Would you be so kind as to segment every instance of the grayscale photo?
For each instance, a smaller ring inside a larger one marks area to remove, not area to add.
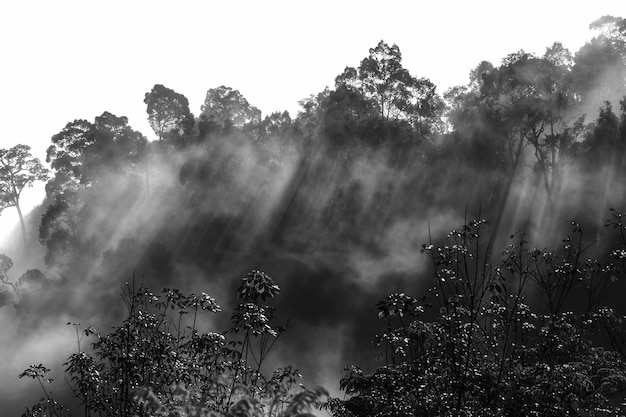
[[[129,1],[35,0],[0,4],[0,322],[0,417],[617,417],[626,415],[626,3],[622,0],[600,2],[460,0],[434,2],[401,0]]]

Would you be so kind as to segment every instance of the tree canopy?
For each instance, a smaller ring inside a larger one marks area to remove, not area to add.
[[[157,83],[150,92],[145,95],[144,102],[147,106],[148,119],[152,128],[159,140],[163,140],[167,135],[174,135],[179,137],[190,132],[189,131],[193,126],[193,114],[190,112],[188,100],[185,96]]]

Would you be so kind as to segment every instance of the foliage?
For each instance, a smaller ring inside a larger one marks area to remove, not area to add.
[[[43,181],[47,179],[48,174],[48,170],[43,167],[38,158],[31,157],[30,146],[19,144],[9,149],[0,149],[0,210],[9,207],[14,206],[18,207],[20,195],[26,187],[31,187],[35,181]]]
[[[595,37],[588,42],[575,54],[572,75],[577,92],[585,102],[594,102],[595,106],[599,106],[605,101],[619,99],[623,92],[626,81],[626,42],[625,21],[622,17],[604,16],[591,23],[589,28],[600,31],[600,36]]]
[[[54,176],[46,184],[46,202],[39,229],[39,241],[46,246],[46,265],[61,264],[76,249],[84,245],[83,228],[89,219],[89,209],[98,204],[94,197],[110,192],[111,178],[123,179],[122,184],[131,184],[142,170],[142,161],[148,140],[139,132],[131,128],[126,117],[119,117],[106,111],[92,122],[84,120],[75,120],[69,123],[58,133],[52,137],[52,144],[47,151],[47,159],[54,172]]]
[[[102,334],[90,327],[82,329],[78,323],[67,323],[75,327],[78,349],[65,363],[65,372],[74,394],[81,402],[87,415],[102,416],[222,416],[297,416],[309,412],[327,393],[323,388],[305,389],[299,381],[302,377],[295,369],[288,367],[277,369],[269,377],[261,367],[285,327],[276,326],[272,308],[264,303],[279,293],[280,289],[269,276],[259,271],[251,271],[236,292],[241,301],[232,317],[230,329],[223,333],[199,331],[200,320],[212,320],[202,316],[220,312],[221,308],[213,298],[206,293],[186,295],[176,289],[166,288],[158,295],[143,287],[136,289],[133,284],[126,284],[123,299],[128,311],[128,317],[108,334]],[[44,388],[44,376],[50,371],[40,365],[31,367],[19,375],[37,379],[46,394],[45,402],[28,411],[24,416],[33,417],[51,409],[50,415],[59,415],[61,409]],[[83,350],[82,339],[91,336],[98,338],[89,349]]]
[[[515,240],[503,253],[499,262],[492,258],[490,245],[481,244],[487,223],[477,219],[449,233],[446,244],[425,244],[422,251],[431,256],[434,270],[434,284],[426,298],[418,299],[402,293],[393,293],[378,304],[379,317],[386,322],[386,331],[375,338],[374,343],[380,349],[384,364],[369,375],[356,366],[349,367],[340,384],[349,396],[346,400],[333,399],[326,404],[335,416],[399,416],[412,415],[435,416],[518,416],[609,415],[604,413],[624,413],[619,401],[626,386],[626,371],[623,318],[610,309],[601,305],[600,300],[617,272],[614,263],[586,258],[581,227],[575,223],[572,237],[564,240],[560,252],[531,248],[522,233],[511,237]],[[586,301],[577,311],[567,309],[572,298]],[[596,334],[599,328],[612,343],[602,344]],[[608,223],[621,230],[621,213]],[[439,310],[428,314],[429,300]],[[530,293],[536,301],[532,306],[526,299]],[[574,296],[577,290],[586,297]]]
[[[623,44],[626,40],[626,19],[620,17],[616,17],[608,15],[605,15],[594,21],[588,26],[591,29],[599,30],[602,34],[602,36],[611,42],[616,43],[623,48]]]
[[[602,169],[601,161],[609,161],[619,169],[623,163],[626,147],[626,97],[624,101],[620,101],[621,109],[621,114],[619,117],[614,112],[611,103],[607,101],[600,107],[596,121],[590,124],[585,135],[585,139],[582,144],[585,150],[584,159],[588,168],[597,169]]]
[[[472,71],[469,88],[452,91],[448,94],[451,105],[449,119],[458,135],[472,141],[472,147],[482,146],[472,151],[485,153],[485,159],[512,178],[524,164],[532,164],[534,170],[540,177],[550,203],[561,185],[563,167],[570,163],[575,143],[582,130],[581,118],[572,116],[572,108],[577,104],[578,96],[572,85],[571,63],[572,58],[568,50],[559,43],[554,43],[541,57],[521,51],[507,55],[498,68],[484,61]]]
[[[25,224],[20,205],[20,198],[23,191],[26,187],[32,187],[33,183],[37,181],[45,181],[48,177],[48,171],[40,162],[38,158],[34,158],[30,152],[30,146],[19,144],[9,149],[0,149],[0,214],[5,208],[14,207],[17,209],[21,225],[24,242],[27,243],[27,237]]]
[[[358,68],[348,67],[335,80],[335,89],[318,98],[321,126],[321,132],[334,147],[349,145],[356,148],[366,145],[374,145],[403,142],[409,146],[415,142],[429,138],[441,129],[440,118],[444,108],[443,101],[436,92],[436,86],[427,78],[415,78],[402,64],[402,56],[398,45],[390,46],[381,40],[377,46],[369,50],[369,55],[362,60]]]
[[[376,47],[369,50],[369,56],[362,60],[358,70],[360,80],[362,84],[362,88],[368,96],[375,100],[378,105],[381,115],[385,118],[394,117],[398,117],[403,97],[407,94],[406,87],[411,81],[411,77],[408,71],[401,64],[402,57],[398,45],[394,45],[390,46],[381,40]]]
[[[52,145],[48,148],[46,161],[50,163],[52,168],[55,172],[55,178],[48,185],[46,190],[48,195],[55,195],[68,188],[69,184],[87,186],[100,179],[107,171],[124,170],[132,170],[146,146],[147,140],[143,135],[129,126],[127,117],[123,116],[119,117],[109,112],[105,112],[96,118],[93,123],[85,120],[76,120],[67,124],[61,131],[52,137]]]
[[[186,97],[160,84],[156,84],[149,93],[145,94],[144,102],[147,106],[148,119],[152,128],[159,140],[163,140],[167,135],[175,138],[189,133],[194,123],[193,116],[189,109],[189,104]]]
[[[222,126],[227,126],[227,122],[232,126],[239,128],[252,122],[259,122],[261,118],[261,112],[255,107],[249,104],[239,91],[225,86],[220,86],[216,88],[207,90],[205,101],[201,108],[202,115]]]

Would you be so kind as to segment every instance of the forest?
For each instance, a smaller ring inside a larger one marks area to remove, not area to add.
[[[232,86],[210,88],[198,114],[193,114],[184,94],[157,83],[143,98],[155,141],[131,127],[126,117],[105,112],[89,120],[75,119],[52,135],[45,163],[33,157],[26,144],[0,150],[0,210],[18,210],[20,223],[14,237],[19,256],[0,255],[0,316],[16,333],[0,346],[7,358],[35,333],[70,340],[75,349],[69,356],[38,362],[19,372],[0,376],[0,403],[25,417],[99,416],[381,416],[617,416],[626,414],[626,127],[626,18],[603,16],[590,24],[596,35],[575,53],[555,42],[541,55],[516,50],[496,64],[484,61],[469,71],[469,83],[440,92],[428,78],[415,75],[403,66],[400,46],[380,40],[360,62],[349,63],[331,86],[302,100],[297,116],[284,111],[265,115]],[[45,183],[45,199],[29,215],[21,213],[21,191],[38,181]]]

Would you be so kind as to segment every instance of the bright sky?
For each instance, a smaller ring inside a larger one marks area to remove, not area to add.
[[[92,120],[104,111],[127,116],[131,126],[150,138],[154,136],[147,122],[143,97],[157,82],[185,95],[189,99],[192,112],[198,115],[207,90],[223,84],[237,89],[264,114],[288,109],[294,117],[300,100],[333,85],[334,79],[347,66],[356,66],[381,39],[400,47],[404,65],[413,75],[429,77],[441,92],[453,85],[466,84],[470,70],[482,60],[489,60],[496,64],[506,55],[520,49],[541,54],[555,41],[560,41],[574,53],[595,34],[587,28],[590,22],[606,14],[626,17],[626,1],[620,0],[574,2],[559,0],[530,0],[515,2],[484,0],[330,1],[326,0],[308,1],[154,1],[6,1],[0,3],[0,106],[0,149],[23,143],[30,145],[35,155],[43,160],[52,135],[60,131],[66,123],[78,118]],[[0,216],[0,245],[9,226],[18,219],[14,209],[7,209]],[[25,206],[32,206],[41,195],[41,186],[24,195]]]

